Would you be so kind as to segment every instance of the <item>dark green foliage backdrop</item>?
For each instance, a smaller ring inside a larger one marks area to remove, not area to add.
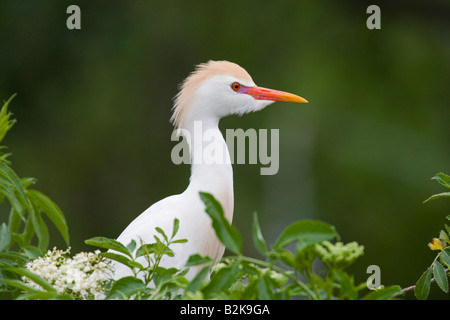
[[[10,107],[18,122],[5,141],[13,155],[11,159],[18,175],[37,177],[39,188],[60,205],[67,217],[73,252],[92,249],[83,244],[85,239],[95,236],[115,237],[136,216],[154,202],[168,195],[184,191],[188,181],[189,166],[175,166],[170,160],[172,127],[169,122],[173,97],[178,85],[196,64],[212,59],[227,59],[238,63],[248,70],[257,84],[299,94],[309,100],[308,105],[276,104],[257,114],[225,118],[220,125],[224,128],[280,129],[280,170],[276,176],[259,176],[259,165],[235,165],[235,227],[249,237],[252,212],[258,211],[263,232],[270,243],[292,221],[304,218],[320,219],[335,225],[345,242],[356,241],[365,246],[366,255],[352,268],[358,281],[365,281],[367,265],[380,265],[383,284],[413,285],[435,256],[426,246],[442,227],[450,205],[445,199],[421,204],[428,196],[441,191],[440,186],[429,179],[437,172],[450,172],[449,80],[450,68],[450,6],[446,0],[378,2],[381,9],[381,30],[367,30],[366,25],[368,2],[360,1],[170,1],[24,1],[2,0],[0,4],[0,99],[4,100],[18,92]],[[81,7],[82,30],[66,29],[66,7],[76,3]],[[256,254],[249,239],[244,239],[244,251],[249,255]],[[55,232],[54,244],[64,245]],[[0,221],[8,214],[0,211]]]

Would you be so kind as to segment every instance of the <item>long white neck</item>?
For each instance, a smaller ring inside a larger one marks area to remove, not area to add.
[[[190,182],[187,191],[197,193],[201,191],[210,193],[221,203],[226,217],[231,222],[233,214],[234,201],[233,196],[233,175],[230,157],[227,145],[218,126],[219,119],[213,117],[210,117],[195,121],[190,121],[184,126],[190,135],[190,145],[191,171]]]

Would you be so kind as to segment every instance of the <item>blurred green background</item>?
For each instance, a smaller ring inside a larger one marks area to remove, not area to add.
[[[335,225],[344,242],[356,241],[365,246],[365,255],[350,270],[359,282],[367,279],[366,268],[373,264],[380,266],[382,284],[413,285],[435,257],[426,244],[439,233],[449,212],[450,202],[445,199],[422,203],[431,194],[443,191],[441,185],[429,179],[440,171],[450,174],[450,31],[450,4],[447,0],[370,2],[362,1],[233,1],[25,1],[1,0],[0,5],[0,99],[5,100],[17,92],[10,108],[18,122],[6,138],[14,168],[19,175],[37,177],[37,187],[59,204],[66,216],[70,231],[72,252],[93,249],[84,244],[85,239],[95,236],[115,237],[139,214],[154,202],[169,195],[182,192],[187,185],[190,171],[187,165],[175,166],[169,156],[175,143],[170,141],[172,100],[179,84],[197,64],[212,59],[228,59],[246,68],[258,85],[293,92],[310,100],[308,105],[278,103],[258,113],[222,119],[221,128],[280,129],[280,169],[276,176],[259,176],[260,165],[235,165],[235,225],[243,235],[246,255],[256,255],[250,237],[252,212],[258,211],[264,236],[272,243],[288,223],[305,218],[319,219]],[[68,30],[66,7],[77,3],[81,9],[81,30]],[[368,30],[366,9],[372,3],[381,7],[381,30]],[[54,231],[51,244],[63,245],[61,237]],[[438,289],[433,289],[430,297],[441,298]],[[5,220],[7,212],[0,212],[0,220]]]

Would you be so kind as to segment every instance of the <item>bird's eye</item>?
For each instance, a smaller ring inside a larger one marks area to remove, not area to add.
[[[239,91],[241,87],[240,83],[236,82],[234,82],[231,86],[232,89],[237,92],[238,91]]]

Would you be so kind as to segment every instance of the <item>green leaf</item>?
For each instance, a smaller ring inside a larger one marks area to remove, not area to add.
[[[50,219],[56,227],[63,237],[67,245],[69,245],[69,234],[67,224],[64,215],[59,207],[49,198],[45,195],[39,191],[35,190],[27,190],[27,194],[31,202],[42,210]]]
[[[176,239],[178,240],[174,240],[170,242],[171,244],[180,243],[187,243],[188,241],[188,239]]]
[[[11,279],[3,279],[1,280],[13,287],[25,292],[40,292],[42,291],[38,291],[35,287],[33,287],[19,280]]]
[[[34,288],[28,285],[23,282],[18,280],[8,279],[3,279],[4,282],[13,287],[18,289],[23,293],[15,298],[17,300],[48,300],[52,299],[57,300],[73,300],[73,297],[67,294],[59,294],[56,290],[46,291],[41,291]]]
[[[273,289],[272,283],[269,275],[268,272],[262,272],[257,282],[257,289],[258,299],[263,300],[271,300],[273,299],[272,295]]]
[[[5,194],[11,202],[17,206],[18,211],[22,213],[24,211],[23,208],[28,208],[30,205],[29,201],[25,193],[25,190],[20,179],[16,174],[12,168],[8,166],[6,162],[0,160],[0,175],[2,179],[2,183],[6,184],[6,187],[12,188],[11,191]]]
[[[176,268],[168,268],[170,269],[166,269],[155,275],[154,280],[156,286],[158,286],[168,282],[171,282],[173,279],[173,275],[175,275],[179,270]]]
[[[236,297],[236,299],[243,300],[256,300],[258,296],[258,282],[259,278],[255,278],[253,277],[248,279],[249,283],[244,286],[244,287],[240,289],[238,293],[234,293]]]
[[[31,292],[25,293],[17,297],[17,300],[74,300],[73,297],[68,294],[60,294],[56,292],[52,291],[51,292],[47,291],[33,291],[35,292]]]
[[[277,251],[279,255],[280,260],[286,265],[296,269],[299,269],[299,265],[296,262],[296,260],[292,252],[288,250],[282,249],[278,249]]]
[[[45,250],[48,246],[49,242],[49,234],[48,229],[39,212],[37,212],[34,210],[30,210],[30,215],[34,230],[38,239],[38,246],[41,250]]]
[[[446,272],[444,268],[440,262],[436,260],[433,264],[433,272],[435,280],[438,285],[441,289],[443,291],[447,293],[448,291],[448,281]]]
[[[12,114],[8,112],[8,108],[9,104],[16,95],[17,94],[13,94],[3,105],[3,106],[0,112],[0,142],[3,140],[6,134],[11,128],[15,123],[16,121],[15,119],[11,119]]]
[[[128,252],[134,252],[135,248],[136,250],[136,245],[137,245],[135,240],[131,240],[129,244],[125,247],[130,251]]]
[[[442,185],[445,187],[450,189],[450,176],[447,175],[443,173],[437,173],[432,179],[436,180]],[[425,203],[431,200],[444,197],[450,197],[450,192],[442,192],[444,193],[435,194],[430,197],[424,201],[422,202]]]
[[[428,268],[422,275],[417,282],[414,291],[416,298],[420,300],[424,300],[428,297],[430,290],[431,285],[432,269]]]
[[[450,176],[443,173],[437,173],[432,179],[436,180],[442,185],[445,187],[450,189]]]
[[[174,255],[173,249],[172,251],[169,247],[165,246],[162,251],[161,253],[165,255],[167,255],[171,257],[174,257],[175,253]]]
[[[145,283],[141,280],[131,276],[127,276],[129,277],[124,277],[114,282],[111,288],[110,294],[108,295],[107,299],[128,299],[132,296],[147,289]]]
[[[0,252],[1,252],[7,249],[11,241],[11,235],[8,227],[5,223],[1,223],[3,224],[0,227]]]
[[[422,202],[425,203],[432,200],[445,197],[450,197],[450,192],[442,192],[444,193],[435,194],[431,196],[427,199],[424,201]]]
[[[400,286],[388,286],[390,287],[385,287],[380,289],[374,290],[373,290],[362,298],[364,300],[387,300],[395,297],[399,295],[402,291]]]
[[[21,276],[24,276],[28,278],[43,288],[48,291],[52,291],[56,292],[56,290],[48,281],[36,274],[32,272],[27,269],[21,268],[6,268],[6,270],[13,272]]]
[[[175,217],[173,225],[172,238],[173,239],[177,233],[179,229],[179,220],[176,218]]]
[[[201,286],[203,282],[207,277],[209,275],[211,270],[211,266],[209,265],[200,270],[194,278],[192,279],[187,287],[186,291],[189,292],[196,292]]]
[[[260,273],[261,268],[258,266],[252,263],[245,261],[241,261],[241,269],[242,273],[246,274],[246,276],[248,276],[259,275]]]
[[[44,255],[43,250],[34,246],[29,245],[29,246],[24,247],[21,249],[25,252],[24,253],[28,259],[32,260],[42,256]]]
[[[100,255],[108,259],[116,261],[127,266],[131,269],[137,268],[141,270],[145,268],[139,263],[135,261],[130,259],[123,255],[111,252],[104,252],[100,254]]]
[[[26,221],[25,222],[24,231],[21,235],[22,245],[26,245],[30,243],[31,239],[35,233],[35,230],[32,221],[32,217],[28,217]]]
[[[116,240],[103,237],[95,237],[84,241],[86,244],[106,249],[114,250],[122,253],[132,258],[132,255],[127,248],[121,243]]]
[[[446,230],[449,235],[450,235],[450,227],[446,224],[444,224]]]
[[[156,227],[155,230],[163,236],[167,244],[168,240],[168,239],[165,233],[160,227]]]
[[[441,252],[440,257],[443,263],[447,265],[448,268],[450,268],[450,247],[448,247]]]
[[[231,266],[222,268],[216,273],[211,277],[209,284],[205,287],[204,292],[203,290],[206,299],[210,299],[215,297],[219,293],[225,290],[236,280],[239,273],[240,265],[240,261],[234,261]]]
[[[36,179],[32,177],[25,177],[20,179],[22,184],[25,189],[29,188],[32,185],[36,183]]]
[[[253,241],[257,250],[265,256],[268,252],[268,248],[266,242],[263,237],[261,231],[258,219],[257,214],[258,213],[254,212],[253,219],[253,230],[252,228]]]
[[[186,266],[193,266],[202,264],[207,263],[209,263],[215,261],[211,258],[206,256],[200,256],[199,254],[195,254],[190,256],[186,264]]]
[[[10,210],[10,213],[8,223],[9,230],[13,233],[17,233],[21,223],[23,217],[13,206]]]
[[[144,244],[140,246],[137,250],[135,254],[135,258],[137,258],[141,256],[147,256],[147,255],[155,253],[157,245],[156,243],[152,243],[150,244]]]
[[[344,295],[348,298],[352,300],[357,299],[358,295],[357,291],[355,290],[353,278],[346,273],[345,271],[338,269],[333,269],[332,272],[333,275],[336,280],[340,285],[341,290]]]
[[[275,244],[275,248],[281,248],[295,241],[299,241],[298,246],[305,247],[310,244],[318,243],[327,240],[331,240],[338,235],[337,234],[334,227],[326,223],[321,221],[309,220],[300,220],[289,225],[282,233],[277,240]]]
[[[11,251],[6,251],[8,252],[0,253],[0,266],[3,265],[9,267],[13,267],[16,265],[16,261],[19,264],[24,264],[30,260],[26,255],[17,252]]]
[[[439,234],[439,238],[440,240],[444,240],[445,242],[449,243],[450,240],[446,232],[442,230],[441,230]]]
[[[242,252],[242,240],[240,235],[236,228],[230,224],[228,220],[225,218],[223,210],[220,204],[212,195],[208,193],[200,192],[200,196],[202,200],[206,206],[206,210],[207,214],[211,217],[213,227],[219,239],[224,246],[231,251],[236,254],[240,255]]]

